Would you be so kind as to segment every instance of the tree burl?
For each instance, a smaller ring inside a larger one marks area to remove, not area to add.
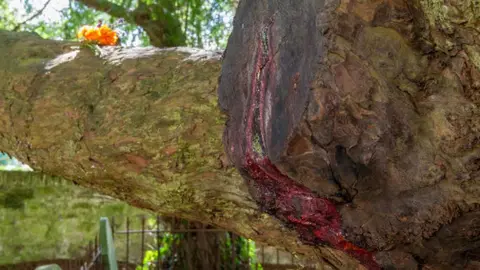
[[[470,8],[460,4],[447,6],[449,13],[441,14],[435,1],[331,1],[309,0],[240,1],[226,53],[219,84],[219,105],[228,116],[224,139],[225,149],[229,158],[245,179],[251,194],[261,208],[298,232],[303,242],[313,245],[325,245],[342,250],[356,258],[369,269],[390,268],[413,269],[428,264],[449,269],[465,267],[480,250],[480,227],[477,221],[480,196],[480,150],[479,70],[474,55],[478,55],[478,35],[468,20],[458,24],[448,20],[452,10],[465,17]],[[438,16],[446,16],[442,22]]]

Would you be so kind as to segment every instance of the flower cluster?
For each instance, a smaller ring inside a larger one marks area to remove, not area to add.
[[[88,26],[84,26],[78,31],[77,36],[79,39],[84,40],[88,42],[96,43],[103,46],[112,46],[117,45],[118,41],[118,36],[116,32],[106,25],[95,26],[97,27]]]

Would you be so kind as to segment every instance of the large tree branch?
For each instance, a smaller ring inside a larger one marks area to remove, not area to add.
[[[371,1],[259,0],[240,2],[224,60],[219,88],[220,105],[229,116],[224,138],[226,152],[247,181],[252,195],[263,208],[300,232],[303,241],[313,244],[325,243],[351,253],[372,269],[378,269],[376,262],[392,268],[425,263],[448,269],[465,266],[470,260],[468,252],[478,252],[480,230],[473,220],[461,220],[463,215],[473,219],[480,211],[480,103],[479,86],[478,6],[471,1],[399,0]],[[468,223],[470,238],[460,240],[451,246],[441,244],[453,240],[450,235],[464,235],[459,228]],[[394,261],[400,258],[405,262],[399,266]],[[452,233],[440,233],[445,228]],[[369,251],[353,247],[352,243]],[[369,257],[374,250],[376,259]],[[441,254],[430,250],[444,250]]]
[[[424,263],[440,268],[461,268],[472,260],[470,254],[478,252],[480,229],[474,222],[480,211],[480,170],[479,47],[475,9],[471,1],[442,3],[432,0],[405,1],[401,0],[369,1],[260,0],[240,2],[222,69],[219,91],[221,108],[229,115],[224,140],[227,155],[245,179],[251,195],[261,208],[296,230],[303,241],[312,245],[327,244],[351,254],[373,270],[381,266],[415,268]],[[268,239],[298,250],[306,247],[293,243],[294,235],[287,233],[279,241],[279,224],[269,217],[260,214],[240,179],[225,160],[221,147],[222,116],[217,110],[215,93],[218,62],[216,57],[194,62],[179,50],[127,50],[105,49],[100,60],[85,52],[72,52],[47,63],[47,70],[43,69],[45,62],[61,53],[59,42],[24,39],[7,35],[4,47],[0,48],[6,82],[0,81],[3,90],[0,123],[7,126],[0,133],[0,145],[38,168],[73,179],[147,208],[192,218],[200,218],[257,239]],[[344,265],[334,262],[334,266],[346,269]],[[331,261],[333,256],[322,254]]]
[[[354,268],[359,264],[342,253],[329,248],[316,248],[299,244],[296,235],[270,216],[261,212],[249,195],[243,181],[225,159],[221,139],[224,119],[217,107],[216,87],[220,67],[219,54],[189,49],[164,49],[144,48],[128,49],[114,48],[102,49],[102,57],[97,57],[89,49],[69,50],[63,42],[42,39],[32,34],[0,31],[0,77],[0,149],[30,165],[34,169],[52,175],[60,176],[145,209],[217,225],[258,241],[286,248],[290,251],[323,257],[336,267],[343,269]]]
[[[111,2],[107,0],[80,0],[82,1],[77,1],[84,4],[86,4],[85,5],[98,11],[104,12],[114,17],[121,18],[122,18],[130,22],[134,22],[134,17],[132,16],[132,12],[130,12],[124,7]]]

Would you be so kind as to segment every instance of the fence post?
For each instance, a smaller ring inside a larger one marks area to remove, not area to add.
[[[49,265],[40,266],[36,268],[34,269],[36,270],[63,270],[56,264],[51,264]]]
[[[115,249],[111,229],[109,225],[108,218],[102,217],[100,220],[100,243],[101,253],[103,265],[106,265],[106,269],[111,270],[118,270],[117,262],[115,254]]]

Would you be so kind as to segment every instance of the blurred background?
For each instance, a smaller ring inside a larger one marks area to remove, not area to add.
[[[153,45],[159,47],[186,46],[210,49],[224,49],[231,29],[234,13],[238,0],[148,0],[144,1],[132,0],[24,0],[0,0],[0,29],[5,29],[11,31],[22,31],[35,32],[43,38],[65,40],[75,40],[78,29],[83,25],[96,25],[100,20],[104,23],[111,25],[120,33],[122,46],[146,46]]]
[[[230,269],[314,269],[313,264],[299,257],[274,247],[263,246],[233,233],[202,223],[172,217],[162,216],[130,206],[122,201],[97,193],[60,178],[47,176],[33,172],[28,166],[2,152],[0,159],[0,270],[21,269],[35,269],[40,266],[51,264],[59,265],[63,269],[105,269],[100,256],[100,219],[104,217],[108,218],[113,237],[113,245],[119,269],[133,269],[137,270],[156,269],[187,269],[191,270]]]

